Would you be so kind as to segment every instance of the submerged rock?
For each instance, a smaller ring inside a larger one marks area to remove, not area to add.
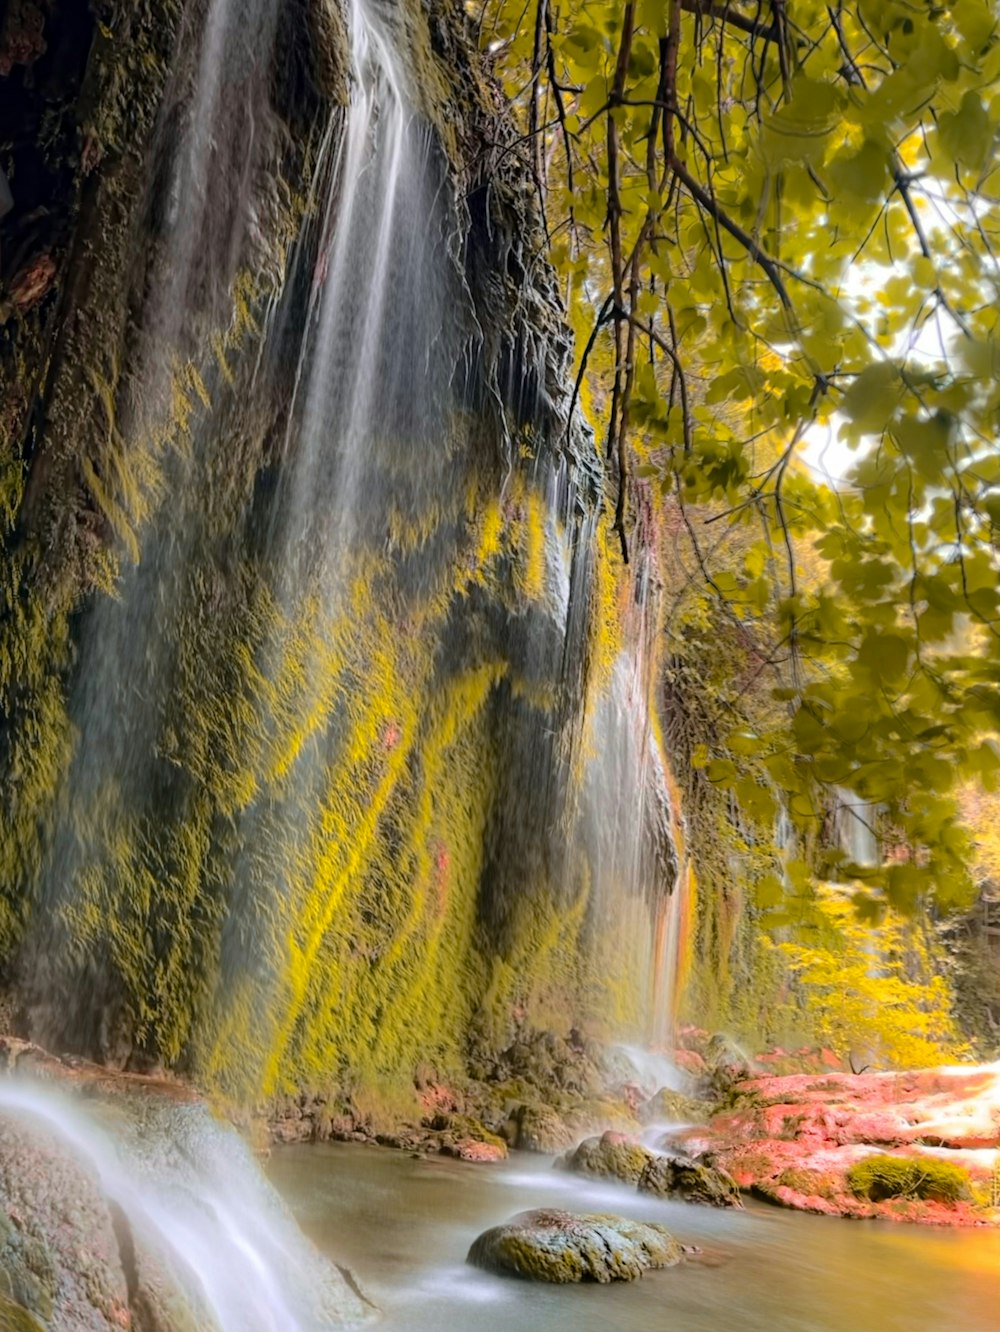
[[[665,1155],[655,1157],[646,1165],[638,1181],[638,1189],[643,1192],[721,1207],[741,1207],[740,1190],[734,1179],[724,1169],[684,1156]]]
[[[682,1260],[682,1247],[663,1226],[602,1214],[574,1214],[554,1209],[541,1209],[518,1214],[505,1224],[486,1231],[473,1243],[467,1258],[471,1264],[491,1272],[560,1284],[588,1281],[603,1283],[638,1278],[645,1270],[674,1266]]]

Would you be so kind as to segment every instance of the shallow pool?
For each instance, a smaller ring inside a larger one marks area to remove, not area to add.
[[[646,1199],[624,1186],[598,1184],[553,1170],[550,1159],[520,1154],[500,1165],[470,1165],[443,1159],[420,1160],[375,1146],[332,1145],[280,1148],[272,1157],[268,1172],[308,1234],[336,1261],[349,1267],[369,1296],[385,1311],[384,1328],[423,1332],[745,1332],[1000,1332],[1000,1231],[964,1231],[812,1217],[756,1204],[739,1213]],[[546,1204],[665,1222],[680,1240],[703,1247],[701,1258],[627,1285],[552,1287],[485,1275],[464,1265],[465,1254],[476,1234],[518,1211]]]

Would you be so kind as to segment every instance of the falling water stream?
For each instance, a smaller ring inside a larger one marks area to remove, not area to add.
[[[248,1148],[235,1132],[217,1123],[203,1105],[166,1103],[136,1129],[113,1134],[80,1101],[38,1084],[0,1083],[0,1115],[25,1119],[33,1132],[45,1131],[71,1152],[76,1164],[93,1173],[106,1203],[124,1216],[134,1246],[150,1256],[186,1294],[202,1332],[316,1332],[362,1318],[365,1309],[302,1234],[262,1175]]]
[[[354,583],[395,560],[393,519],[420,521],[465,484],[470,442],[456,422],[464,405],[461,375],[477,333],[459,256],[459,227],[443,152],[424,115],[401,53],[405,11],[390,0],[350,0],[347,10],[351,65],[349,105],[332,110],[310,187],[315,209],[290,257],[291,282],[308,291],[301,325],[288,332],[289,308],[272,301],[259,355],[259,374],[294,345],[294,373],[277,440],[273,487],[255,548],[280,627],[256,645],[253,669],[267,682],[282,671],[287,625],[306,624],[313,636],[297,667],[310,728],[281,770],[280,790],[252,793],[220,820],[237,847],[224,864],[216,1004],[222,1009],[238,991],[250,1016],[241,1039],[223,1014],[216,1046],[233,1050],[245,1038],[259,1085],[275,1085],[343,890],[355,871],[351,845],[341,847],[321,816],[323,784],[344,740],[324,660],[338,652]],[[44,875],[46,918],[34,941],[33,1015],[41,1038],[66,1026],[67,991],[51,981],[63,955],[46,933],[57,916],[92,935],[103,922],[74,899],[80,883],[117,909],[116,884],[137,872],[146,902],[155,904],[170,858],[161,828],[191,812],[170,808],[172,706],[178,668],[168,626],[181,623],[181,606],[203,592],[188,585],[188,564],[204,533],[163,504],[143,532],[142,561],[125,569],[117,600],[97,601],[83,621],[71,711],[77,733],[68,794],[57,818]],[[521,697],[495,729],[523,764],[508,779],[511,814],[497,821],[494,842],[528,837],[522,814],[543,843],[557,905],[588,901],[594,957],[627,941],[629,978],[655,1011],[626,1014],[629,1036],[666,1038],[677,932],[671,916],[652,937],[653,895],[677,877],[667,776],[651,719],[655,593],[645,565],[636,578],[634,622],[584,726],[576,716],[558,719],[576,737],[566,753],[526,715]],[[218,1332],[316,1332],[330,1325],[322,1298],[323,1271],[255,1174],[252,1161],[233,1136],[180,1115],[164,1155],[117,1147],[102,1127],[47,1093],[8,1085],[0,1090],[0,1112],[42,1120],[88,1164],[136,1234],[177,1268]],[[144,408],[121,428],[139,434],[169,394],[174,358],[246,238],[267,223],[250,212],[251,183],[266,163],[266,121],[257,114],[277,33],[278,4],[209,0],[190,7],[183,31],[190,87],[175,90],[181,128],[162,184],[164,243],[147,308],[132,398]],[[564,457],[540,465],[525,491],[541,502],[541,583],[532,615],[504,607],[519,636],[516,666],[529,684],[563,687],[562,711],[583,710],[587,588],[597,516],[580,501]],[[197,481],[228,446],[207,407],[189,455],[167,459],[164,475],[197,520]],[[410,601],[433,594],[442,559],[431,552],[393,570],[385,614],[405,643]],[[117,1059],[113,986],[91,965],[91,1008],[80,1005],[78,1045]],[[317,842],[344,861],[327,895],[297,916],[292,880]],[[167,994],[187,978],[165,967],[155,979]],[[78,790],[97,813],[91,824],[71,802]],[[258,901],[248,886],[262,861],[267,867]],[[280,724],[265,717],[263,750]],[[263,917],[272,923],[266,945],[256,930]],[[141,828],[135,867],[129,834]],[[187,921],[162,927],[170,942]]]

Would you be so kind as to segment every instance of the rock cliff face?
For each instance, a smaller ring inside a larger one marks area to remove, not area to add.
[[[587,1023],[638,1033],[655,974],[667,967],[664,909],[675,875],[669,798],[651,705],[657,619],[653,557],[626,583],[604,541],[600,466],[591,441],[567,418],[569,349],[524,158],[459,4],[446,0],[128,0],[40,0],[9,6],[0,40],[0,101],[16,114],[17,136],[1,160],[14,205],[0,223],[3,567],[0,619],[0,941],[17,1025],[49,1044],[138,1068],[168,1064],[242,1095],[306,1086],[399,1089],[422,1061],[448,1076],[475,1050],[503,1050],[519,1028]]]

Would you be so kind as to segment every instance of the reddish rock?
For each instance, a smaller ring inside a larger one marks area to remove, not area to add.
[[[457,1091],[445,1085],[437,1083],[429,1083],[418,1089],[418,1101],[429,1115],[459,1113],[463,1108],[463,1099]]]
[[[484,1142],[469,1138],[457,1140],[447,1154],[453,1155],[464,1161],[475,1162],[493,1162],[505,1159],[507,1155],[507,1150],[505,1144],[498,1142]]]
[[[821,1213],[956,1225],[983,1224],[1000,1218],[988,1209],[995,1173],[1000,1167],[1000,1064],[858,1075],[835,1073],[750,1077],[738,1083],[733,1108],[715,1117],[709,1127],[675,1134],[675,1140],[693,1154],[710,1151],[741,1187],[780,1205]],[[968,1172],[972,1185],[972,1198],[948,1204],[926,1199],[896,1198],[874,1202],[853,1195],[845,1172],[866,1156],[886,1154],[950,1161]]]
[[[48,6],[45,0],[11,0],[0,29],[0,76],[7,77],[17,65],[30,65],[47,49],[44,35],[45,13]]]
[[[678,1048],[672,1052],[672,1059],[676,1066],[685,1072],[696,1077],[704,1076],[708,1071],[708,1066],[703,1056],[696,1051],[684,1048]]]
[[[44,253],[34,257],[11,280],[9,288],[9,298],[13,305],[23,313],[39,302],[48,292],[55,281],[57,270],[56,262],[50,254]]]

